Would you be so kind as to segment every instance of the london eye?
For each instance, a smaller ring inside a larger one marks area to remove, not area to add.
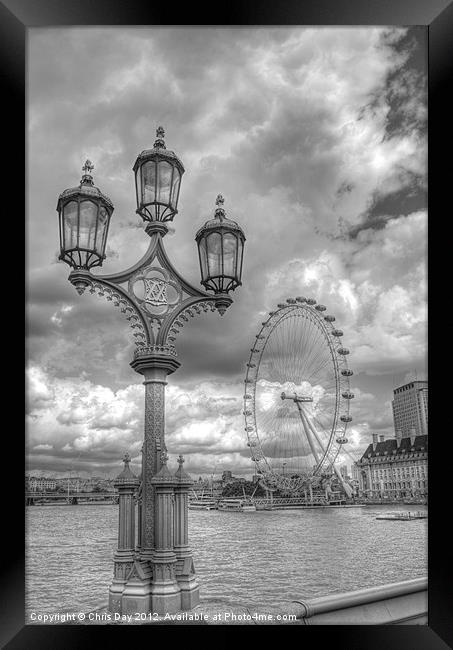
[[[245,378],[244,413],[247,441],[258,476],[266,487],[291,492],[319,483],[325,478],[336,475],[347,495],[351,497],[352,489],[344,480],[335,462],[348,440],[346,433],[351,417],[349,411],[350,401],[354,396],[350,390],[349,379],[352,373],[347,364],[348,351],[342,344],[343,332],[335,326],[335,317],[325,313],[327,308],[312,298],[296,297],[279,304],[263,324],[251,349]]]

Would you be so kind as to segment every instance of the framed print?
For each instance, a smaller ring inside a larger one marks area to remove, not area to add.
[[[448,437],[445,421],[446,388],[431,360],[448,359],[450,322],[447,279],[445,223],[450,171],[441,158],[452,142],[451,107],[446,91],[451,75],[452,6],[448,1],[384,4],[379,2],[239,3],[206,14],[191,6],[170,14],[167,8],[131,3],[6,0],[1,3],[5,131],[16,135],[4,158],[10,207],[3,219],[24,209],[26,313],[26,432],[8,436],[6,466],[14,467],[6,495],[3,642],[7,648],[76,645],[118,630],[135,635],[155,625],[211,636],[224,626],[229,634],[241,625],[310,627],[311,643],[332,633],[339,647],[442,648],[452,644],[450,546],[444,531],[448,517]],[[24,457],[26,525],[12,526],[12,514],[22,511],[24,491],[17,466]],[[445,287],[440,297],[429,301],[434,314],[428,347],[428,285]],[[429,406],[433,442],[428,455],[428,373],[433,384]]]

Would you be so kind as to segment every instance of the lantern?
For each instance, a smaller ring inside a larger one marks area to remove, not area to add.
[[[147,222],[159,222],[172,221],[177,211],[181,179],[184,172],[184,167],[175,153],[166,149],[164,138],[165,131],[161,126],[156,131],[156,139],[153,149],[142,151],[137,158],[133,168],[135,174],[137,209],[137,213]]]
[[[105,250],[110,219],[114,209],[112,202],[95,186],[90,172],[95,168],[88,159],[82,169],[84,173],[79,186],[65,190],[58,198],[57,209],[59,215],[60,237],[60,252],[59,259],[63,260],[74,269],[83,269],[87,270],[95,266],[101,266],[105,256]]]
[[[224,201],[222,196],[218,195],[216,201],[216,208],[214,218],[206,222],[204,226],[197,232],[196,237],[198,248],[201,273],[201,283],[207,290],[211,290],[215,293],[227,293],[241,284],[242,265],[245,236],[239,225],[225,216],[225,211],[223,207]]]

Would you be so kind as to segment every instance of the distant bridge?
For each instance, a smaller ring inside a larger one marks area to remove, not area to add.
[[[69,504],[73,505],[77,505],[80,503],[96,502],[107,503],[118,503],[118,493],[82,492],[56,492],[41,492],[29,491],[25,493],[25,501],[26,505],[34,505],[38,503],[60,502],[65,501]]]

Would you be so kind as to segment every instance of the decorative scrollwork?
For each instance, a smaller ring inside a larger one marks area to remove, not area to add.
[[[109,301],[113,302],[114,306],[119,307],[120,311],[125,314],[131,328],[135,330],[133,334],[135,344],[137,349],[136,352],[145,347],[149,342],[149,338],[141,317],[136,306],[126,297],[108,285],[95,280],[90,282],[89,292],[93,294],[97,293],[100,297],[104,297]]]
[[[189,319],[204,312],[212,311],[211,312],[216,311],[216,306],[214,300],[208,300],[204,299],[194,304],[191,304],[181,311],[179,313],[169,328],[166,338],[166,342],[171,342],[170,345],[175,341],[177,336],[186,323],[189,322]]]
[[[177,355],[176,349],[174,345],[168,344],[163,345],[144,345],[140,347],[134,351],[134,358],[138,358],[142,356],[146,356],[154,354],[161,354],[170,355],[176,357]]]

